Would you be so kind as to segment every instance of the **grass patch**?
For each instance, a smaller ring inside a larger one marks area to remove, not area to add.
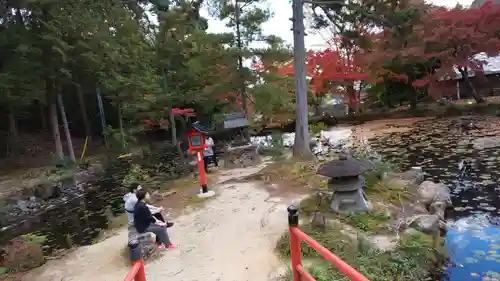
[[[186,176],[188,177],[184,177],[174,180],[165,182],[159,186],[159,190],[163,191],[170,190],[180,190],[196,188],[196,187],[200,188],[200,183],[199,179],[192,176]],[[217,177],[217,173],[207,173],[207,185],[210,186],[214,184],[215,184]]]
[[[326,178],[316,174],[318,163],[311,161],[301,161],[294,158],[272,163],[268,165],[263,169],[261,171],[246,178],[246,180],[258,180],[268,182],[276,183],[280,185],[284,185],[291,188],[296,187],[300,187],[305,190],[309,190],[320,187],[326,187]]]
[[[356,228],[365,232],[374,232],[378,233],[382,231],[390,220],[392,218],[388,212],[378,211],[373,212],[365,213],[358,213],[347,216],[344,220],[349,224]]]
[[[318,195],[305,198],[299,205],[299,213],[301,217],[306,217],[311,218],[314,212],[318,211],[330,219],[336,219],[353,227],[364,232],[375,233],[385,233],[388,225],[391,220],[391,215],[388,211],[386,206],[381,204],[376,204],[373,212],[358,213],[354,213],[350,215],[341,215],[332,213],[329,204],[330,198],[325,196],[316,196]]]
[[[109,219],[108,225],[108,229],[115,229],[123,227],[127,225],[128,223],[128,218],[126,213],[122,213]]]
[[[411,190],[408,189],[408,186],[404,186],[400,184],[396,181],[387,179],[389,180],[380,180],[370,185],[367,184],[364,189],[365,192],[369,200],[377,202],[387,202],[398,206],[402,205],[403,202],[411,200],[413,195]]]
[[[368,242],[363,240],[360,235],[356,241],[341,232],[342,227],[340,224],[329,226],[326,231],[317,231],[306,225],[300,228],[317,241],[367,277],[370,281],[386,281],[390,280],[413,281],[433,280],[429,273],[437,268],[441,268],[444,258],[443,249],[435,249],[432,237],[419,232],[403,234],[395,250],[390,252],[382,252],[371,248]],[[319,280],[333,280],[346,281],[350,280],[341,273],[332,265],[326,264],[315,264],[309,271]],[[276,248],[277,252],[284,258],[290,258],[289,237],[288,232],[280,238]],[[315,259],[320,256],[311,248],[304,244],[302,248],[303,257],[307,259]]]

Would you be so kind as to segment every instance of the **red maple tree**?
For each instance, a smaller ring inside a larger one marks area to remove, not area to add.
[[[488,56],[497,56],[500,50],[500,5],[494,5],[489,1],[481,7],[468,9],[457,7],[451,9],[443,8],[435,8],[430,11],[427,18],[417,31],[421,40],[419,45],[408,49],[408,54],[421,56],[426,59],[438,62],[439,69],[429,69],[429,75],[423,79],[414,81],[414,86],[429,85],[429,94],[433,96],[441,96],[437,83],[444,78],[454,78],[457,70],[470,88],[473,96],[477,102],[484,102],[483,98],[477,93],[468,76],[468,71],[471,70],[478,74],[482,72]],[[487,56],[477,56],[482,53]]]
[[[309,94],[313,101],[314,105],[319,106],[324,95],[330,93],[336,93],[344,95],[349,108],[355,110],[359,110],[360,98],[360,89],[355,86],[355,82],[362,80],[367,79],[368,75],[363,72],[358,59],[358,52],[354,47],[350,49],[340,47],[341,39],[333,40],[330,47],[322,51],[309,51],[306,60],[306,69],[309,80]],[[292,62],[285,64],[258,64],[254,65],[254,69],[261,71],[270,71],[285,77],[293,77],[294,73],[294,64]],[[273,83],[280,83],[285,85],[286,81],[277,81]],[[289,89],[292,94],[294,89]]]

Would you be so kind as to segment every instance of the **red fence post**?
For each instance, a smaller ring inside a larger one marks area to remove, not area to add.
[[[140,260],[141,265],[138,271],[137,272],[135,279],[135,281],[146,281],[146,277],[145,270],[144,261],[142,260]]]
[[[124,281],[146,281],[145,269],[144,264],[144,260],[140,260],[136,261],[132,266],[129,272],[125,278]]]
[[[298,208],[292,205],[287,208],[288,214],[289,233],[290,237],[290,243],[291,259],[292,265],[293,281],[301,281],[302,279],[301,274],[298,269],[299,266],[301,266],[301,255],[300,240],[294,232],[293,229],[298,227],[299,218],[298,217]]]

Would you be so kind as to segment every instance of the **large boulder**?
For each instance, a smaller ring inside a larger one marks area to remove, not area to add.
[[[445,212],[448,205],[446,202],[438,201],[431,203],[431,205],[429,207],[429,212],[436,215],[442,220],[446,219],[445,218]]]
[[[418,200],[421,204],[428,205],[434,202],[444,202],[448,205],[451,204],[450,191],[448,187],[442,183],[435,183],[431,181],[424,181],[419,185],[418,190]]]
[[[100,179],[100,178],[104,173],[104,167],[99,163],[93,163],[95,164],[90,164],[87,168],[76,171],[74,175],[74,179],[75,183],[83,183],[94,182]]]
[[[408,181],[409,184],[416,185],[420,185],[424,180],[424,173],[423,173],[421,168],[419,167],[413,167],[413,168],[409,170],[402,173],[397,174],[397,178],[398,178],[404,181]]]
[[[431,215],[419,215],[415,216],[414,220],[411,222],[409,226],[421,232],[428,234],[436,234],[434,233],[439,232],[441,233],[446,230],[446,224],[438,215],[434,214],[429,214]]]
[[[157,248],[155,244],[156,239],[156,235],[154,233],[148,232],[140,234],[133,226],[128,226],[128,245],[130,253],[130,260],[135,261],[140,259],[144,259],[144,260],[148,259],[151,255],[155,253]]]

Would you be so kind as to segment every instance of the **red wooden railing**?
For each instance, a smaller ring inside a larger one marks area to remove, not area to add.
[[[125,281],[146,281],[146,277],[145,273],[144,262],[143,260],[140,260],[135,262],[127,275],[124,280]]]
[[[303,241],[318,252],[323,257],[338,268],[344,274],[354,281],[369,281],[368,279],[352,267],[344,262],[338,257],[322,246],[316,241],[299,229],[298,224],[299,220],[297,207],[293,206],[288,206],[288,217],[290,237],[290,244],[292,263],[293,281],[316,281],[313,276],[308,273],[302,266],[301,257],[301,251],[300,242]]]

